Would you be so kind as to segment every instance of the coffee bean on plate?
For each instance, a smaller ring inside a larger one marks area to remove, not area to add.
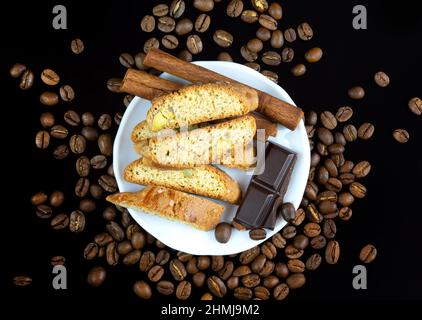
[[[223,222],[217,225],[215,229],[215,237],[218,242],[222,243],[226,243],[229,241],[231,234],[232,230],[232,226],[229,223]]]
[[[249,237],[253,240],[262,240],[266,238],[266,233],[265,229],[254,229],[249,231]]]

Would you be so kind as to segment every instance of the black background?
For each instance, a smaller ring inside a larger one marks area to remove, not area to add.
[[[421,36],[420,11],[414,1],[401,1],[395,5],[380,1],[309,1],[287,0],[283,2],[284,16],[280,25],[281,30],[307,20],[313,27],[316,35],[309,44],[299,40],[292,44],[296,52],[295,62],[302,62],[303,53],[314,44],[324,49],[324,57],[320,63],[308,66],[308,73],[303,78],[293,78],[286,63],[277,68],[280,84],[304,110],[336,110],[339,106],[352,105],[355,111],[352,122],[357,126],[369,120],[377,128],[371,141],[357,141],[347,148],[346,156],[354,161],[369,160],[374,170],[364,181],[369,191],[366,198],[354,204],[352,221],[339,224],[338,240],[342,249],[340,263],[335,266],[323,265],[319,270],[308,275],[306,287],[291,293],[289,301],[356,301],[408,300],[421,299],[422,275],[419,268],[421,211],[420,206],[422,167],[420,155],[422,138],[421,119],[409,112],[406,104],[411,97],[422,95],[421,80]],[[0,287],[11,301],[47,301],[71,306],[80,301],[115,305],[140,303],[131,290],[134,281],[146,277],[135,268],[106,266],[108,279],[100,289],[92,289],[85,283],[86,273],[96,263],[84,261],[82,250],[95,234],[104,230],[105,223],[100,211],[88,214],[87,230],[78,236],[69,232],[53,232],[48,223],[37,218],[28,199],[37,190],[51,191],[59,189],[71,194],[77,178],[73,168],[76,157],[72,155],[62,162],[53,160],[51,146],[43,152],[34,147],[34,134],[41,129],[38,116],[47,110],[55,113],[58,120],[67,109],[94,112],[97,116],[105,112],[113,114],[124,109],[121,96],[109,92],[105,85],[107,78],[124,75],[124,68],[117,62],[120,52],[136,53],[142,50],[143,43],[149,36],[142,33],[139,27],[140,20],[159,1],[103,1],[99,4],[89,4],[85,1],[60,1],[68,9],[68,30],[54,30],[51,25],[53,4],[46,1],[32,5],[16,1],[1,7],[1,55],[0,76],[2,97],[3,175],[3,193],[1,226],[3,231]],[[47,67],[57,70],[63,81],[74,86],[77,97],[73,102],[52,107],[41,106],[37,97],[46,87],[38,78],[41,71]],[[226,17],[224,0],[212,12],[212,30],[222,27],[235,35],[235,45],[228,50],[238,62],[242,62],[238,48],[253,35],[256,27]],[[376,244],[379,252],[376,261],[368,266],[368,290],[355,291],[352,287],[352,267],[359,263],[358,254],[362,246],[368,243]],[[54,255],[65,255],[68,274],[68,290],[52,290],[50,258]],[[36,85],[26,92],[20,90],[16,79],[9,78],[8,71],[15,61],[24,63],[36,73]],[[368,30],[353,30],[352,25],[352,7],[362,3],[368,8]],[[196,60],[215,60],[220,49],[211,41],[212,31],[205,36],[205,50]],[[364,100],[356,102],[347,98],[347,89],[355,85],[363,85],[368,93]],[[373,83],[373,73],[385,70],[391,77],[391,85],[384,90]],[[392,130],[405,127],[411,134],[410,142],[402,146],[392,139]],[[12,277],[19,274],[30,274],[35,281],[30,287],[17,288],[12,285]],[[70,41],[79,36],[85,43],[85,51],[79,56],[70,53]],[[60,211],[69,213],[77,207],[77,200],[69,197]],[[189,7],[188,16],[194,18],[200,13]],[[89,149],[89,156],[98,153],[94,144]],[[168,301],[161,295],[157,303]]]

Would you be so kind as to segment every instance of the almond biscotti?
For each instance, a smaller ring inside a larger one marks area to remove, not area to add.
[[[124,177],[128,182],[144,185],[154,185],[167,187],[182,191],[201,195],[235,204],[239,202],[241,195],[239,184],[224,172],[212,166],[207,165],[190,169],[170,169],[154,167],[145,159],[140,159],[131,163],[125,168]]]
[[[246,151],[251,151],[254,136],[256,132],[256,126],[255,119],[251,116],[247,115],[241,117],[205,127],[168,136],[154,138],[150,139],[140,151],[156,165],[175,168],[190,168],[207,164],[218,164],[234,166],[239,165],[245,166],[245,159],[250,158],[249,165],[253,162],[253,154],[245,155]]]
[[[146,188],[134,193],[126,192],[109,195],[106,199],[112,203],[119,206],[138,210],[142,210],[148,213],[158,215],[162,217],[191,225],[196,228],[206,231],[214,229],[219,222],[225,207],[210,200],[202,198],[179,191],[163,187],[153,186],[147,186]]]
[[[198,84],[185,87],[175,92],[156,98],[152,101],[152,105],[148,112],[146,119],[149,128],[153,131],[159,131],[163,129],[172,129],[210,121],[244,115],[254,110],[258,107],[259,99],[256,91],[243,85],[231,83],[218,82],[216,83]]]

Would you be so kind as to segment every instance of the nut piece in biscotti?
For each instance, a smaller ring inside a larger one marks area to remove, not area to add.
[[[202,198],[179,191],[163,187],[153,186],[148,186],[141,191],[133,193],[126,192],[113,194],[108,196],[107,200],[114,204],[122,207],[140,210],[172,220],[188,224],[198,229],[206,231],[213,229],[220,221],[221,216],[224,211],[224,206],[213,202],[210,200]]]
[[[152,101],[152,105],[148,112],[146,120],[149,128],[153,131],[159,131],[163,129],[172,129],[215,120],[244,115],[254,110],[258,107],[259,100],[256,90],[247,87],[241,84],[233,83],[218,82],[212,83],[191,85],[174,92],[156,98]]]
[[[176,168],[190,168],[208,164],[237,165],[241,165],[245,166],[246,150],[252,151],[253,138],[256,132],[256,125],[254,117],[247,115],[201,128],[189,131],[182,131],[176,134],[154,138],[150,139],[142,154],[150,159],[155,165]],[[249,165],[253,164],[253,152],[250,152],[249,159]]]
[[[155,167],[146,159],[142,158],[131,163],[124,169],[124,177],[126,181],[142,185],[154,185],[167,187],[182,191],[201,195],[235,204],[239,203],[241,196],[241,191],[238,183],[224,172],[212,166],[207,165],[190,169],[168,169]]]

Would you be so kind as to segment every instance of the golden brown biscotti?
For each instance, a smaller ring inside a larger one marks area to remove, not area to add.
[[[129,182],[144,185],[151,185],[162,186],[182,191],[201,195],[235,204],[239,202],[241,195],[239,184],[224,172],[212,166],[207,165],[190,169],[167,169],[151,166],[147,159],[141,158],[129,164],[124,171],[124,178]]]
[[[152,105],[148,112],[146,119],[149,128],[153,131],[159,131],[166,128],[171,129],[189,125],[237,116],[244,115],[254,110],[258,107],[259,99],[256,91],[243,85],[230,83],[218,82],[212,83],[191,85],[163,96],[158,97],[152,101]]]
[[[135,193],[126,192],[109,195],[106,199],[113,204],[127,208],[142,210],[148,213],[158,215],[162,217],[191,225],[198,229],[206,231],[214,229],[219,222],[225,207],[210,200],[202,198],[179,191],[163,187],[151,186],[145,188]]]
[[[144,148],[139,150],[155,164],[160,166],[176,168],[189,168],[209,164],[218,164],[236,166],[250,166],[252,161],[245,163],[246,158],[245,153],[249,150],[253,143],[253,138],[256,132],[256,125],[254,117],[248,115],[205,127],[185,132],[181,132],[170,136],[160,137],[149,139]]]

